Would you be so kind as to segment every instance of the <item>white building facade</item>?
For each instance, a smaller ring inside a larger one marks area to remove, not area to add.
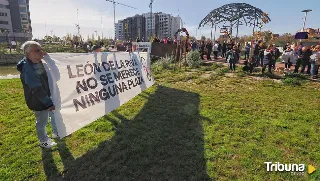
[[[9,1],[7,0],[0,0],[0,30],[7,30],[11,32],[12,32],[13,29],[12,28],[11,13],[10,15]]]
[[[142,14],[146,19],[146,37],[150,37],[155,34],[158,38],[163,39],[161,38],[173,37],[175,32],[180,28],[181,17],[175,17],[169,14],[164,13],[160,12],[155,12],[157,13],[152,13],[152,25],[151,22],[151,13],[146,13]]]
[[[27,41],[32,39],[32,30],[30,17],[29,4],[29,0],[0,0],[0,43],[5,42],[9,43],[13,40],[15,40],[21,42]]]
[[[115,24],[115,39],[118,40],[124,40],[124,32],[123,21],[121,20],[119,20],[118,23]]]
[[[174,35],[177,31],[177,30],[181,28],[181,19],[178,15],[178,17],[171,17],[171,33],[173,37]]]

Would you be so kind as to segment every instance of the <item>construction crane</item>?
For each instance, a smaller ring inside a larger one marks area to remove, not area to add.
[[[150,0],[149,9],[150,7],[150,23],[151,31],[150,35],[153,36],[152,33],[153,33],[152,30],[153,26],[152,25],[153,20],[152,9],[152,5],[154,0]]]
[[[134,9],[138,9],[137,8],[124,4],[117,2],[113,0],[105,0],[108,2],[112,2],[113,3],[114,17],[114,27],[115,25],[115,8],[116,4],[120,5]],[[116,31],[116,26],[115,28],[115,33]]]

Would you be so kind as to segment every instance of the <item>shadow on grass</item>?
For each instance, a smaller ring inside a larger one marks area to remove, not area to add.
[[[48,181],[51,177],[54,177],[59,176],[59,171],[54,162],[53,156],[52,154],[52,150],[46,149],[42,149],[42,160],[45,173]]]
[[[57,148],[51,149],[42,149],[42,157],[43,165],[45,173],[47,180],[56,180],[57,177],[61,177],[61,174],[55,164],[54,161],[52,153],[57,150],[58,151],[64,166],[64,171],[62,172],[66,172],[69,168],[75,161],[75,160],[72,154],[68,148],[66,144],[64,139],[57,141]]]
[[[154,94],[147,96],[149,100],[133,120],[129,120],[116,111],[111,112],[122,122],[114,120],[108,116],[104,117],[114,125],[116,132],[113,138],[107,141],[101,142],[97,148],[88,152],[81,157],[75,160],[62,157],[67,153],[60,153],[64,163],[68,163],[67,165],[68,169],[64,171],[63,176],[58,176],[53,180],[211,180],[206,172],[206,162],[204,156],[204,151],[203,130],[201,122],[202,119],[199,113],[199,95],[194,93],[183,91],[161,86],[158,87]]]
[[[250,76],[255,77],[267,78],[279,80],[284,79],[284,76],[280,76],[275,74],[272,74],[268,72],[264,73],[260,73],[256,74],[258,73],[249,74]]]

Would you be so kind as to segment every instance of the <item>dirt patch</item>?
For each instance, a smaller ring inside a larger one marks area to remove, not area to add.
[[[186,75],[192,75],[198,72],[186,72]]]
[[[206,78],[204,79],[211,78],[209,77],[213,74],[216,74],[216,72],[214,71],[207,71],[199,76],[202,78]]]
[[[282,80],[277,79],[273,79],[273,82],[281,84],[283,84]]]
[[[236,77],[236,74],[234,73],[225,73],[225,76],[228,77]]]

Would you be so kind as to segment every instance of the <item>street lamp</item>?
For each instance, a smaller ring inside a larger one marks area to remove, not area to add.
[[[304,31],[306,22],[307,14],[307,13],[313,11],[311,9],[307,9],[302,11],[302,12],[305,12],[305,15],[303,27],[303,31]]]

